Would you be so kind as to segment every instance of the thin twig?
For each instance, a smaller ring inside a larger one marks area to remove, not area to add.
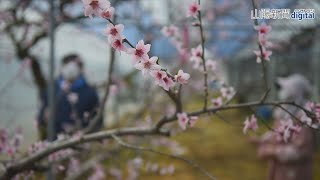
[[[198,164],[193,161],[180,156],[175,155],[158,151],[155,150],[151,148],[140,147],[129,144],[128,144],[123,141],[118,137],[115,135],[111,135],[118,143],[124,147],[136,150],[145,151],[146,151],[158,154],[172,158],[182,161],[186,162],[187,163],[200,171],[210,179],[211,179],[215,180],[216,178],[211,175],[208,171],[203,168]]]
[[[110,48],[110,52],[111,52],[109,61],[108,74],[108,80],[106,85],[105,94],[101,102],[101,104],[96,115],[95,116],[90,122],[89,126],[84,131],[85,133],[89,133],[90,132],[95,128],[99,121],[103,116],[103,111],[104,113],[105,108],[110,92],[110,87],[112,83],[112,77],[114,68],[115,60],[115,53],[112,48]]]
[[[199,25],[201,39],[202,53],[202,55],[201,56],[204,74],[204,105],[203,109],[206,110],[208,105],[208,89],[207,72],[205,56],[205,41],[203,27],[201,13],[200,9],[198,13]],[[198,0],[199,6],[200,4],[200,0]]]
[[[265,60],[263,54],[263,49],[262,45],[258,42],[259,50],[261,54],[262,73],[262,78],[264,82],[265,93],[264,94],[261,99],[261,102],[264,102],[266,99],[270,91],[270,89],[268,83],[267,67],[265,63]],[[258,9],[257,5],[255,0],[252,0],[252,6],[253,10]],[[254,25],[257,26],[259,25],[257,19],[254,19]]]

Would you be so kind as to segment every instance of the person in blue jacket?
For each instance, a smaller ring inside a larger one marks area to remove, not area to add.
[[[88,126],[90,122],[96,114],[99,106],[99,101],[97,93],[95,89],[88,84],[83,74],[84,70],[83,64],[79,56],[75,54],[71,54],[66,56],[62,60],[62,64],[60,74],[56,81],[55,94],[55,101],[54,124],[55,135],[63,133],[67,133],[71,134]],[[37,125],[38,124],[40,139],[46,139],[46,126],[49,114],[48,109],[48,91],[43,91],[40,96],[41,104]],[[95,131],[103,126],[102,118],[100,118],[96,126]]]

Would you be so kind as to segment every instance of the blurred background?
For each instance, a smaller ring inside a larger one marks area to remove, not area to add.
[[[0,0],[0,127],[11,129],[22,126],[25,139],[24,147],[36,141],[38,136],[35,125],[36,114],[39,108],[39,92],[43,87],[49,76],[49,42],[49,2],[41,0]],[[257,34],[253,27],[250,12],[252,8],[250,0],[202,0],[207,57],[218,62],[217,75],[237,91],[236,102],[247,102],[259,98],[263,92],[261,77],[261,67],[256,62],[256,57],[252,50],[257,49]],[[184,154],[201,164],[220,179],[264,179],[266,175],[266,163],[256,158],[255,147],[250,144],[247,136],[242,135],[242,122],[250,111],[250,110],[233,111],[222,114],[231,124],[214,117],[207,117],[194,129],[174,137],[173,141],[183,146]],[[315,9],[316,19],[306,20],[263,20],[272,26],[269,40],[273,43],[271,60],[268,64],[268,74],[269,84],[273,84],[277,77],[298,73],[307,77],[313,83],[313,100],[319,101],[320,85],[320,17],[320,2],[316,0],[259,0],[259,8]],[[117,16],[116,21],[125,25],[124,34],[133,45],[141,39],[152,45],[151,54],[159,57],[164,65],[172,69],[182,66],[188,68],[188,59],[181,56],[173,43],[160,32],[163,27],[172,24],[179,28],[184,43],[189,50],[199,44],[199,30],[191,26],[192,21],[185,16],[187,7],[191,0],[114,0],[110,2],[115,7]],[[56,0],[55,18],[56,22],[55,35],[55,76],[59,75],[61,58],[70,53],[78,53],[85,64],[85,74],[90,84],[98,89],[99,95],[103,97],[111,51],[103,32],[107,21],[97,18],[92,19],[83,17],[83,3],[79,0]],[[136,124],[135,119],[142,118],[144,124],[149,119],[157,119],[161,113],[172,111],[172,107],[164,102],[169,100],[161,98],[165,95],[148,80],[143,78],[133,67],[130,57],[123,53],[116,53],[115,74],[113,78],[119,90],[111,99],[104,114],[104,122],[107,128],[113,127],[123,123]],[[203,176],[183,163],[174,163],[177,171],[172,175],[158,177],[162,179],[196,179]],[[190,105],[189,109],[200,107],[199,96],[195,95],[190,99],[186,100]],[[149,161],[156,161],[167,165],[171,163],[170,159],[152,156]],[[317,155],[315,179],[320,179],[319,152]],[[142,173],[143,179],[157,178],[157,173]],[[271,89],[270,99],[277,99],[275,88]],[[190,91],[186,90],[185,95],[200,87],[195,82]],[[152,113],[146,112],[145,107],[153,108]],[[28,65],[24,60],[32,58],[32,62]],[[261,128],[257,134],[262,134],[266,129]],[[210,86],[214,90],[214,83]],[[147,89],[147,93],[140,92]]]

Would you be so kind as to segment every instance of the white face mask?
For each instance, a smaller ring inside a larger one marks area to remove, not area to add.
[[[75,62],[70,62],[66,64],[62,67],[61,72],[62,77],[66,80],[70,81],[74,80],[79,77],[80,73],[80,69],[77,63]]]

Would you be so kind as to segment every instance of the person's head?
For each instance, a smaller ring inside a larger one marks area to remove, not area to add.
[[[64,79],[68,81],[72,81],[78,78],[81,74],[83,70],[83,64],[80,58],[77,54],[68,54],[70,55],[66,55],[62,60],[61,71],[61,75]]]
[[[276,82],[275,83],[277,90],[278,88],[278,93],[279,99],[287,101],[292,101],[301,102],[310,99],[310,98],[312,94],[312,87],[308,79],[307,79],[303,76],[298,74],[294,74],[287,77],[283,77],[277,78]]]

